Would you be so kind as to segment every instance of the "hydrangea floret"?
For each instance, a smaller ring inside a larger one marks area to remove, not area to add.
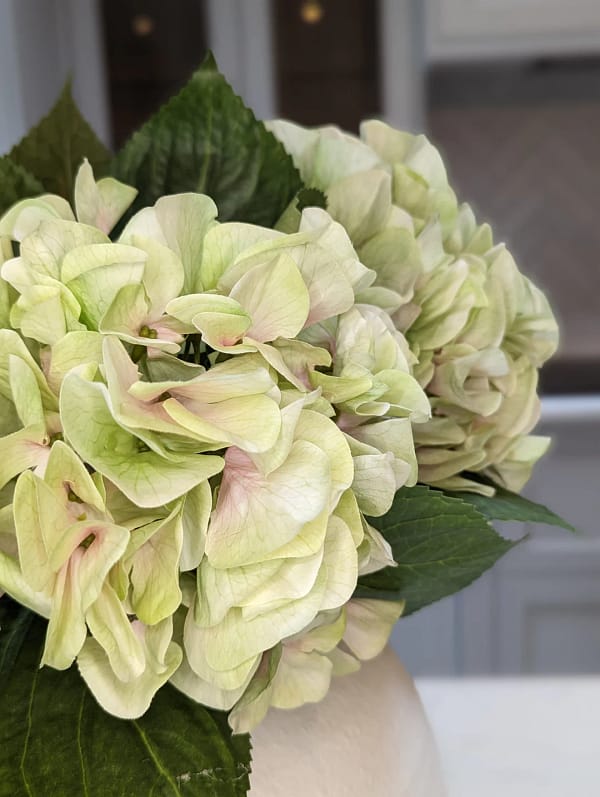
[[[457,202],[440,155],[426,137],[395,130],[383,122],[374,120],[362,123],[360,139],[330,127],[308,129],[287,121],[273,121],[268,126],[292,155],[305,183],[325,193],[328,213],[345,228],[362,263],[375,272],[376,277],[357,297],[383,310],[409,345],[411,372],[429,396],[432,414],[427,422],[414,427],[419,480],[439,488],[495,494],[491,482],[517,492],[526,484],[536,461],[546,452],[550,439],[530,434],[539,417],[538,370],[558,346],[558,327],[544,294],[520,272],[505,245],[495,244],[488,224],[479,225],[470,206]],[[299,213],[292,205],[283,215],[278,225],[290,232],[299,227]]]
[[[166,681],[206,706],[230,710],[230,723],[237,732],[252,728],[272,705],[287,708],[323,698],[334,673],[351,672],[381,650],[402,610],[402,602],[352,598],[360,575],[394,565],[390,546],[365,517],[387,513],[397,490],[418,480],[413,431],[430,419],[430,402],[412,371],[418,360],[385,306],[378,304],[380,278],[351,241],[356,229],[317,207],[301,211],[294,233],[241,223],[218,223],[215,202],[203,194],[168,195],[133,215],[116,238],[109,236],[137,193],[111,177],[96,181],[86,161],[76,178],[73,206],[54,194],[19,202],[0,219],[1,265],[0,396],[0,589],[49,620],[42,663],[63,670],[75,663],[103,709],[121,718],[140,717]]]
[[[398,131],[379,121],[364,122],[359,138],[332,127],[309,129],[281,120],[265,124],[235,94],[209,54],[189,82],[112,155],[81,116],[67,85],[50,112],[0,162],[0,774],[10,794],[203,793],[241,797],[250,789],[251,732],[271,710],[290,709],[325,699],[334,676],[352,675],[383,649],[397,620],[468,586],[515,545],[492,527],[495,519],[573,528],[556,514],[518,494],[549,441],[531,433],[539,413],[538,370],[557,347],[557,327],[547,301],[467,205],[459,205],[438,152],[426,138]]]

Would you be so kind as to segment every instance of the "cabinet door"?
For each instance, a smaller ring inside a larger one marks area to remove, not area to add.
[[[155,111],[181,88],[205,56],[207,44],[204,4],[199,0],[180,0],[168,4],[160,0],[102,0],[101,4],[114,142],[118,146]]]
[[[529,0],[426,0],[426,33],[428,54],[433,60],[451,58],[546,54],[585,51],[591,53],[600,52],[600,4],[595,0]]]
[[[380,113],[379,90],[379,58],[378,25],[379,3],[372,0],[310,0],[287,0],[272,0],[273,26],[276,60],[277,94],[280,115],[308,125],[334,123],[355,132],[361,119]]]

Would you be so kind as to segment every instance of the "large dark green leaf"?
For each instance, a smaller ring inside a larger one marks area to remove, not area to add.
[[[392,508],[384,517],[370,519],[370,523],[380,530],[392,547],[397,565],[360,578],[355,596],[364,598],[401,599],[406,601],[405,616],[467,586],[489,568],[515,544],[497,534],[482,514],[469,503],[420,485],[415,487],[401,489],[396,495]]]
[[[43,193],[44,189],[40,182],[25,169],[13,161],[8,156],[0,157],[0,215],[19,200],[38,195]]]
[[[34,614],[24,607],[12,601],[9,597],[5,596],[0,599],[0,692],[2,692],[7,682],[8,676],[14,665],[34,618]]]
[[[38,667],[46,624],[36,619],[8,677],[6,687],[0,695],[0,797],[139,797],[243,797],[249,788],[250,754],[249,736],[232,736],[224,714],[209,711],[169,686],[159,691],[149,711],[137,721],[118,720],[103,712],[88,691],[76,668],[63,672]]]
[[[106,173],[110,159],[110,154],[81,114],[72,97],[70,83],[67,83],[57,101],[48,114],[13,148],[8,157],[36,177],[47,192],[58,194],[71,201],[76,171],[86,156],[94,169],[96,177]]]
[[[472,493],[451,493],[451,495],[458,497],[472,505],[487,518],[493,520],[522,522],[529,523],[537,523],[556,526],[571,531],[577,531],[572,525],[543,505],[534,502],[520,495],[494,485],[496,492],[495,496],[489,497]]]
[[[212,56],[208,56],[204,63],[178,95],[173,98],[129,140],[115,159],[112,171],[117,178],[138,188],[139,194],[131,211],[154,203],[161,195],[191,191],[205,193],[211,196],[218,206],[220,221],[236,220],[268,226],[273,225],[301,186],[301,181],[291,159],[277,140],[242,102],[218,70]]]

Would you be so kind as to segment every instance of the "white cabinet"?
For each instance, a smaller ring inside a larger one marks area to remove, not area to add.
[[[600,53],[600,0],[497,0],[425,0],[425,26],[427,55],[431,61],[518,56],[595,53]]]

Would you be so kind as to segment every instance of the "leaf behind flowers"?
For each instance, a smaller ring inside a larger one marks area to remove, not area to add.
[[[488,519],[494,520],[544,524],[555,526],[571,531],[577,531],[574,527],[558,515],[545,506],[498,486],[494,485],[496,492],[494,496],[490,497],[472,493],[448,493],[472,505]]]
[[[0,157],[0,216],[4,212],[19,200],[35,196],[43,193],[43,186],[36,178],[20,165],[11,160],[8,156]]]
[[[84,158],[88,158],[97,178],[106,173],[110,160],[110,153],[98,138],[79,110],[72,96],[70,82],[67,82],[57,101],[50,111],[11,151],[8,156],[12,162],[17,164],[36,178],[46,192],[55,193],[71,201],[76,173]]]
[[[9,674],[13,668],[35,616],[31,611],[4,595],[0,600],[0,693],[5,688]]]
[[[516,544],[501,537],[492,527],[485,516],[469,503],[423,486],[399,489],[390,510],[384,517],[368,519],[370,523],[379,529],[392,548],[398,567],[388,567],[381,571],[361,577],[355,593],[356,597],[407,601],[404,615],[408,615],[469,585]]]
[[[217,204],[220,221],[234,220],[272,227],[301,186],[300,177],[285,149],[244,104],[218,70],[213,57],[209,55],[184,88],[154,115],[125,145],[115,158],[112,170],[115,177],[140,189],[131,212],[152,204],[163,195],[190,191],[208,194]]]
[[[63,672],[38,667],[45,633],[45,623],[36,619],[8,674],[3,674],[5,688],[0,694],[0,793],[12,797],[50,797],[84,795],[88,797],[223,797],[243,797],[249,789],[250,743],[248,736],[232,736],[225,714],[208,710],[169,686],[159,690],[148,713],[136,721],[119,720],[105,713],[94,700],[75,667]]]

